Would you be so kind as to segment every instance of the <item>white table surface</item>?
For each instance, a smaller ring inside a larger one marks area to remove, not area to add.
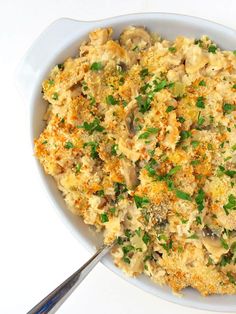
[[[0,125],[1,150],[0,161],[1,209],[0,224],[0,313],[4,314],[13,313],[26,313],[31,307],[48,293],[89,258],[89,254],[67,229],[58,217],[37,177],[33,162],[33,157],[29,141],[29,125],[27,107],[15,89],[14,76],[14,70],[21,57],[34,40],[46,26],[56,19],[62,17],[68,17],[84,20],[91,20],[128,13],[151,11],[183,13],[203,17],[226,25],[236,29],[236,0],[182,0],[177,1],[165,0],[116,0],[112,1],[106,0],[42,0],[38,1],[28,0],[0,0],[0,104],[1,108]],[[124,281],[106,269],[103,265],[99,264],[60,309],[58,313],[74,314],[78,313],[115,314],[172,313],[205,314],[210,312],[196,310],[169,303],[144,292]]]

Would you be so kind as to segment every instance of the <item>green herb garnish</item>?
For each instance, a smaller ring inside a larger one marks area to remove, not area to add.
[[[196,234],[192,234],[191,236],[187,237],[187,239],[199,239],[198,235]]]
[[[147,112],[151,107],[151,99],[147,97],[144,97],[140,95],[139,96],[135,98],[137,102],[139,109],[140,112],[143,113]]]
[[[230,273],[232,272],[227,272],[227,276],[230,282],[231,283],[235,285],[236,285],[236,281],[235,277]]]
[[[220,238],[220,241],[223,248],[227,250],[229,249],[229,246],[225,240],[226,239]]]
[[[170,105],[170,106],[167,107],[166,112],[168,113],[176,109],[175,107]]]
[[[102,223],[105,223],[109,221],[109,219],[107,213],[105,213],[105,212],[101,214],[100,217]]]
[[[228,197],[228,203],[223,206],[223,207],[225,211],[226,215],[229,215],[229,210],[236,210],[236,197],[232,194],[231,193]]]
[[[91,134],[95,131],[100,132],[102,132],[104,129],[105,128],[100,125],[100,120],[97,118],[95,118],[93,122],[89,123],[88,122],[84,122],[82,126],[78,126],[78,128],[83,128]]]
[[[146,233],[145,233],[142,238],[143,242],[147,245],[150,240],[150,236]]]
[[[181,190],[176,189],[175,192],[176,197],[177,197],[184,200],[191,201],[191,196],[187,193]]]
[[[76,174],[80,172],[82,166],[83,165],[79,163],[75,166]]]
[[[195,201],[197,205],[198,211],[201,213],[203,211],[204,207],[205,191],[204,193],[203,189],[199,189],[197,194],[195,198]]]
[[[74,148],[74,146],[72,142],[68,141],[69,142],[66,142],[64,146],[66,149],[70,149]]]
[[[231,113],[231,112],[236,110],[236,106],[228,103],[225,103],[223,106],[223,110],[225,114],[227,114]]]
[[[216,53],[217,47],[214,45],[210,45],[208,48],[208,52],[215,54]]]
[[[52,99],[54,100],[58,100],[59,96],[59,95],[56,91],[54,94],[53,92]]]
[[[147,131],[145,132],[140,135],[139,135],[138,139],[147,139],[151,134],[155,134],[160,130],[157,128],[147,128]]]
[[[98,71],[102,70],[103,66],[101,62],[94,62],[90,67],[91,70],[94,71]]]
[[[189,163],[194,166],[195,166],[199,164],[200,164],[200,160],[193,160]]]
[[[204,98],[201,96],[197,98],[196,105],[198,108],[205,108]]]
[[[200,142],[198,141],[192,141],[191,144],[194,148],[197,148],[199,146]]]
[[[206,86],[206,82],[203,80],[202,79],[199,83],[199,86]]]
[[[176,119],[181,123],[184,123],[185,122],[185,118],[181,116]]]
[[[118,104],[118,100],[115,99],[112,95],[108,95],[106,98],[106,103],[109,105],[114,105]]]
[[[84,143],[83,147],[85,147],[89,146],[91,148],[91,152],[90,155],[92,159],[94,159],[98,158],[99,155],[98,154],[97,150],[98,146],[98,142],[90,141],[92,142],[88,142]]]
[[[117,144],[113,144],[111,148],[111,155],[116,156],[117,154],[118,145]]]
[[[145,68],[141,70],[139,74],[140,74],[141,79],[144,80],[147,75],[148,77],[149,73],[147,68]]]
[[[146,205],[150,203],[150,200],[146,197],[145,196],[143,197],[137,196],[139,195],[134,195],[134,200],[137,208],[141,208]]]
[[[176,51],[176,47],[169,47],[168,49],[171,53],[175,53]]]
[[[198,118],[197,122],[198,126],[202,126],[205,121],[204,117],[202,117],[200,112],[199,111]]]
[[[192,136],[191,132],[186,130],[182,130],[180,133],[181,140],[184,140]]]

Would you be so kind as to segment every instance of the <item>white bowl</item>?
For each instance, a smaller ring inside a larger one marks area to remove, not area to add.
[[[236,49],[236,31],[218,24],[202,19],[188,16],[164,13],[144,13],[142,14],[133,14],[89,22],[79,21],[63,18],[56,21],[45,30],[33,44],[25,56],[20,65],[17,72],[17,82],[30,109],[30,134],[33,146],[33,139],[38,136],[45,126],[42,120],[47,104],[42,100],[41,89],[41,83],[53,66],[64,61],[67,57],[76,55],[81,41],[86,38],[89,31],[95,28],[109,26],[114,27],[114,36],[117,36],[126,25],[142,25],[168,39],[173,39],[178,35],[182,35],[197,38],[206,33],[220,47],[228,50],[232,50]],[[110,256],[103,258],[103,264],[123,278],[146,291],[166,300],[187,306],[202,309],[223,312],[236,312],[236,296],[218,296],[202,297],[195,290],[188,288],[184,290],[184,296],[181,298],[172,294],[171,290],[166,286],[161,287],[153,283],[145,276],[141,276],[135,279],[126,277],[122,272],[114,266]],[[66,207],[65,203],[52,178],[45,175],[40,165],[36,163],[37,169],[40,173],[40,177],[48,192],[56,210],[61,216],[65,223],[88,250],[92,252],[100,245],[102,239],[78,217],[71,214]]]

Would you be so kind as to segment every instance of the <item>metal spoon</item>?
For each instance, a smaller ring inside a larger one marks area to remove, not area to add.
[[[51,314],[56,312],[58,308],[59,308],[75,289],[83,280],[94,267],[108,252],[113,245],[114,244],[108,245],[104,245],[100,248],[98,250],[83,266],[68,278],[54,290],[27,313],[28,314],[44,314],[49,313]]]

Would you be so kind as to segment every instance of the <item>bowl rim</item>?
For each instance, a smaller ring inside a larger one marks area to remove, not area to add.
[[[184,20],[190,23],[194,21],[196,23],[201,22],[207,24],[206,29],[207,32],[207,26],[219,29],[224,32],[232,32],[236,35],[235,30],[231,28],[218,23],[209,21],[209,20],[188,15],[162,12],[147,12],[143,13],[133,13],[89,21],[78,21],[74,19],[66,18],[59,19],[50,25],[49,28],[54,24],[58,22],[68,21],[72,23],[82,23],[86,26],[84,32],[88,32],[89,28],[104,27],[104,24],[108,25],[127,20],[127,24],[132,23],[128,20],[132,20],[153,16],[157,19],[161,17],[165,19],[171,18],[178,22]],[[232,312],[236,312],[236,302],[234,308],[230,309],[226,309],[226,305],[219,306],[214,304],[210,305],[193,301],[186,298],[178,298],[170,292],[168,293],[160,290],[161,289],[154,291],[145,284],[145,286],[139,279],[132,279],[123,274],[119,269],[115,267],[107,255],[101,262],[110,270],[118,275],[122,278],[145,291],[161,298],[167,301],[178,304],[194,308],[212,311],[226,312],[224,311]],[[89,241],[80,234],[78,229],[63,211],[56,198],[48,188],[48,184],[46,184],[45,179],[42,174],[42,168],[39,163],[35,159],[35,165],[40,177],[40,181],[47,192],[47,196],[58,214],[63,221],[65,225],[71,232],[89,252],[94,252],[95,248],[89,243]],[[35,83],[34,89],[28,100],[30,104],[30,137],[33,149],[34,131],[34,126],[32,125],[33,117],[33,108],[35,105],[36,96],[35,96],[37,84]],[[27,55],[31,52],[31,47],[29,51],[23,59],[17,71],[20,72],[22,67],[26,66]],[[17,75],[19,82],[20,75]],[[220,296],[218,297],[222,298],[225,296]],[[32,48],[35,44],[33,42]]]

